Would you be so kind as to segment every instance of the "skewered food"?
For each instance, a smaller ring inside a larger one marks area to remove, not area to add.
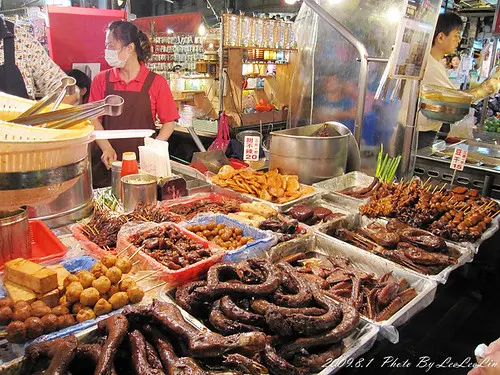
[[[47,334],[56,331],[58,328],[58,317],[54,314],[47,314],[41,318],[41,320],[43,328],[43,333]]]
[[[109,267],[107,273],[106,272],[106,276],[110,281],[113,285],[114,284],[118,283],[120,281],[122,277],[122,273],[121,269],[113,265],[114,266]]]
[[[113,309],[118,309],[123,307],[129,303],[129,300],[128,293],[124,292],[118,292],[109,298],[109,303],[112,305]]]
[[[109,269],[110,268],[114,266],[115,266],[117,260],[117,256],[113,254],[107,254],[101,258],[101,263]]]
[[[12,315],[12,319],[15,320],[19,321],[23,321],[27,319],[31,316],[31,305],[24,301],[19,301],[14,304],[14,307]]]
[[[26,329],[26,334],[27,338],[32,339],[33,339],[40,336],[44,333],[42,322],[40,318],[36,317],[30,317],[24,322]]]
[[[7,306],[13,308],[14,306],[14,300],[10,297],[2,297],[4,298],[0,298],[0,307],[4,307]]]
[[[65,278],[64,283],[64,288],[67,289],[72,282],[79,282],[81,283],[80,279],[76,275],[70,274]]]
[[[110,289],[111,287],[111,283],[110,279],[105,276],[102,276],[92,282],[92,287],[97,290],[99,294],[103,294],[107,293]]]
[[[144,293],[143,289],[137,286],[132,286],[127,289],[127,293],[129,301],[134,304],[137,303],[141,302],[144,297],[145,293]]]
[[[109,269],[105,266],[99,261],[98,261],[91,267],[90,272],[94,275],[96,279],[102,276],[105,276],[108,270]]]
[[[473,242],[479,239],[491,224],[492,220],[500,209],[499,205],[490,199],[480,196],[478,190],[461,187],[457,187],[450,191],[445,190],[445,185],[440,187],[414,180],[407,183],[391,184],[381,184],[377,191],[373,196],[370,202],[360,208],[361,213],[370,217],[383,217],[396,218],[407,225],[417,228],[426,229],[440,237],[454,241],[466,241]]]
[[[84,290],[83,285],[79,282],[73,282],[67,287],[65,297],[66,295],[66,299],[69,303],[73,303],[76,302],[80,300],[80,296]]]
[[[23,343],[26,339],[26,328],[25,324],[21,321],[13,321],[6,326],[7,340],[12,343]]]
[[[89,307],[83,307],[78,313],[76,316],[77,321],[80,323],[85,322],[83,321],[91,320],[96,318],[96,315],[93,309]]]
[[[125,278],[119,283],[120,291],[126,292],[130,287],[136,286],[136,283],[134,279],[130,278]]]
[[[215,202],[211,200],[205,199],[191,203],[187,204],[178,204],[168,207],[169,212],[173,213],[181,217],[185,220],[188,221],[195,217],[197,214],[208,212],[225,214],[234,213],[240,211],[240,201],[235,199],[229,198],[225,198],[220,202]]]
[[[66,314],[58,317],[58,323],[59,329],[63,329],[65,328],[70,327],[76,324],[74,316],[70,314]]]
[[[91,287],[93,282],[96,278],[93,274],[86,270],[82,270],[76,274],[81,284],[84,289]]]
[[[46,315],[51,313],[51,308],[48,306],[42,301],[36,301],[31,304],[31,316],[40,318]]]
[[[78,314],[78,313],[81,309],[85,307],[84,305],[79,302],[77,303],[75,303],[71,308],[71,313],[76,314],[74,315]]]
[[[12,319],[13,312],[11,308],[12,307],[6,306],[2,306],[4,307],[0,307],[0,325],[3,326],[8,324]]]
[[[126,274],[130,272],[132,268],[132,263],[130,259],[123,257],[119,257],[116,262],[115,264],[116,268],[121,269],[119,270],[123,273],[121,274]]]
[[[264,200],[281,204],[289,202],[311,193],[314,192],[314,188],[300,185],[298,180],[298,176],[286,175],[282,175],[276,170],[269,171],[265,173],[261,172],[256,172],[250,169],[244,169],[236,170],[230,166],[225,165],[219,170],[218,174],[211,179],[216,185],[229,188],[241,193],[249,194],[256,197]]]
[[[112,311],[113,307],[112,306],[106,299],[102,298],[98,300],[94,307],[94,311],[96,316],[104,315]]]
[[[57,306],[52,309],[52,313],[56,315],[57,316],[62,316],[68,314],[69,314],[69,310],[66,306],[60,305],[58,306]]]

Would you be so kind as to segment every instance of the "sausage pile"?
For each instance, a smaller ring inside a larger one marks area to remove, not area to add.
[[[216,370],[231,370],[235,374],[243,373],[254,375],[267,373],[265,368],[250,358],[238,353],[242,352],[250,356],[263,350],[266,344],[266,338],[263,333],[257,332],[239,334],[227,337],[211,332],[198,330],[185,320],[176,306],[155,300],[151,306],[126,309],[123,314],[115,315],[98,323],[98,330],[101,336],[92,343],[80,344],[74,336],[29,346],[26,350],[26,358],[21,373],[26,375],[38,373],[48,374],[97,375],[109,374],[122,375],[133,373],[140,375],[164,375],[168,374],[189,375],[206,375],[220,373],[203,366],[204,361],[210,361],[210,367]],[[45,357],[50,360],[46,365]]]
[[[344,228],[330,229],[328,234],[362,249],[383,257],[423,274],[432,275],[438,274],[447,267],[456,264],[461,255],[459,251],[447,245],[443,239],[429,232],[419,229],[412,228],[396,219],[391,219],[385,226],[375,223],[371,223],[366,227],[358,228],[355,233]]]
[[[379,277],[372,273],[364,273],[350,263],[348,259],[341,256],[328,257],[320,256],[316,257],[312,254],[298,253],[283,259],[292,264],[302,277],[321,288],[326,295],[340,302],[349,303],[356,307],[359,313],[373,320],[380,321],[387,320],[410,301],[417,296],[417,291],[409,285],[405,279],[397,279],[390,272]]]
[[[172,270],[179,270],[192,264],[194,264],[213,255],[212,250],[189,238],[173,225],[167,224],[153,229],[146,230],[132,235],[128,238],[129,242],[138,247],[142,247],[142,251],[166,267]]]
[[[202,319],[215,331],[227,336],[248,332],[262,332],[268,335],[269,343],[256,359],[273,374],[302,374],[321,371],[328,359],[332,360],[341,355],[343,348],[343,339],[351,334],[359,323],[359,314],[351,304],[337,303],[331,299],[318,287],[301,276],[292,265],[284,261],[272,264],[264,260],[250,259],[237,263],[223,263],[212,266],[208,272],[206,281],[196,281],[184,285],[177,289],[175,298],[179,305],[197,317]]]

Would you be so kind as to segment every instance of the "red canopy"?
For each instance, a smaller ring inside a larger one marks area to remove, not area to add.
[[[202,22],[202,13],[186,13],[184,14],[166,15],[151,17],[138,18],[134,22],[141,30],[148,34],[151,34],[152,28],[152,22],[153,20],[155,32],[160,33],[165,33],[169,29],[173,30],[176,33],[187,33],[189,34],[196,33]]]
[[[48,35],[51,58],[64,70],[68,70],[72,68],[72,63],[101,63],[101,70],[109,68],[104,59],[105,39],[105,34],[108,23],[118,20],[126,19],[126,13],[122,10],[111,10],[87,8],[75,7],[66,7],[48,6],[49,22]]]

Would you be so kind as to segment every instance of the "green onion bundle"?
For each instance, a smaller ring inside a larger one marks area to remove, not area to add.
[[[398,156],[394,158],[390,158],[386,153],[384,157],[383,148],[383,143],[381,149],[378,155],[376,171],[376,176],[380,181],[385,182],[392,182],[396,173],[398,167],[402,156]]]

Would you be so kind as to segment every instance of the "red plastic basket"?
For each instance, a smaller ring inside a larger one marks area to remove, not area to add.
[[[31,255],[28,259],[37,263],[41,263],[62,257],[67,253],[67,249],[45,223],[37,220],[29,221],[29,225],[31,248]],[[0,270],[3,270],[4,267],[2,263]]]
[[[75,224],[71,229],[73,235],[90,255],[92,255],[96,258],[99,259],[106,255],[111,254],[116,254],[116,249],[113,248],[109,251],[106,250],[100,247],[89,239],[83,231],[82,228],[84,227],[80,224]]]
[[[176,271],[171,270],[164,266],[154,259],[141,251],[134,257],[134,261],[140,259],[140,268],[146,270],[158,270],[162,271],[158,277],[167,282],[169,286],[174,286],[198,279],[206,273],[211,266],[221,261],[226,252],[211,244],[207,241],[179,226],[174,223],[163,223],[159,225],[172,225],[190,239],[198,243],[202,244],[204,248],[210,248],[214,254],[210,257]],[[127,247],[126,253],[129,255],[136,253],[137,247],[131,245],[127,238],[118,238],[117,248],[118,252]]]

